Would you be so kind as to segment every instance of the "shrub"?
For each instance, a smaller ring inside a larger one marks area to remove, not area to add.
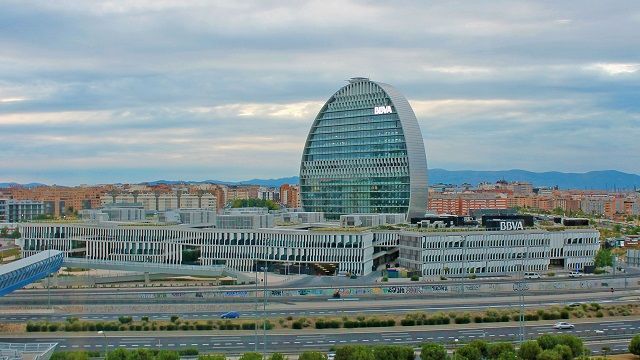
[[[279,353],[273,353],[269,358],[269,360],[286,360],[286,358],[283,354]]]
[[[178,350],[178,354],[181,356],[194,356],[199,354],[199,351],[195,348],[184,348],[186,349],[182,349]]]
[[[336,353],[335,360],[350,360],[354,359],[363,360],[375,360],[373,353],[372,348],[370,347],[359,345],[346,345],[348,346],[343,346],[336,349]]]
[[[141,319],[141,321],[147,322],[149,321],[149,317],[147,316],[142,316]]]
[[[174,323],[175,323],[179,320],[179,316],[177,315],[173,315],[170,317],[170,321]]]
[[[301,353],[297,360],[327,360],[327,355],[321,352],[313,351],[306,351],[306,352]]]
[[[479,349],[473,346],[469,345],[467,345],[460,347],[456,352],[456,356],[460,356],[466,359],[467,360],[482,360],[482,354]]]
[[[629,344],[628,348],[629,352],[637,356],[640,356],[640,334],[634,336]]]
[[[422,345],[421,352],[421,360],[443,360],[447,359],[447,352],[443,345],[432,343],[427,343]]]
[[[411,276],[411,281],[419,281],[420,279],[420,277],[416,275],[412,275],[414,276]]]
[[[559,344],[555,346],[553,350],[559,354],[561,355],[562,360],[572,360],[573,358],[573,354],[571,348],[568,346]]]
[[[536,360],[538,355],[542,352],[542,348],[540,346],[537,341],[530,340],[524,342],[520,347],[518,351],[519,357],[523,360]]]
[[[372,348],[373,355],[375,360],[405,360],[409,359],[413,360],[415,357],[413,347],[409,346],[401,345],[379,345]]]
[[[245,330],[254,330],[256,325],[255,323],[243,323],[242,325],[242,329]]]
[[[466,324],[470,323],[470,317],[469,315],[465,315],[463,316],[459,316],[455,318],[455,323],[458,324]]]
[[[537,360],[562,360],[562,355],[555,351],[550,349],[546,350],[544,350],[538,355]]]
[[[475,340],[470,342],[468,345],[477,348],[480,352],[483,358],[486,358],[488,355],[488,351],[489,345],[486,341],[480,340]]]
[[[549,277],[554,277],[556,275],[555,272],[548,272],[547,275]]]
[[[130,316],[119,316],[118,321],[122,324],[128,324],[132,322],[132,317]]]
[[[492,318],[486,317],[483,319],[483,317],[478,315],[474,316],[474,322],[477,323],[482,323],[485,318],[487,321],[484,322],[491,322]]]
[[[262,354],[254,352],[247,352],[249,353],[245,353],[238,359],[241,360],[263,360],[262,355]]]
[[[203,355],[199,355],[197,359],[200,360],[226,360],[226,356],[223,354],[205,354]]]
[[[491,359],[495,359],[499,357],[505,353],[514,353],[515,351],[514,347],[511,343],[505,342],[499,342],[495,343],[487,345],[487,355],[485,356]]]
[[[383,276],[385,277],[382,277],[382,282],[388,282],[389,278],[387,276]]]
[[[415,324],[415,320],[413,319],[402,319],[401,321],[401,325],[404,326],[414,326]]]

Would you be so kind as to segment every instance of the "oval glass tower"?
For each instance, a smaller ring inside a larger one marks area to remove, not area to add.
[[[328,219],[335,219],[344,214],[369,213],[407,213],[407,219],[424,216],[427,205],[427,165],[424,145],[417,119],[407,100],[391,85],[371,81],[366,78],[352,78],[348,84],[336,92],[325,104],[317,115],[307,138],[302,157],[300,176],[302,207],[307,211],[322,211]]]

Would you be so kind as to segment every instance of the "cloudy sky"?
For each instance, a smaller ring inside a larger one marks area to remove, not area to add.
[[[396,85],[410,101],[418,117],[426,145],[429,168],[492,170],[520,168],[535,171],[583,171],[613,169],[640,174],[640,4],[636,1],[341,1],[203,1],[161,0],[108,2],[0,0],[0,181],[39,182],[66,184],[149,181],[158,179],[235,180],[296,176],[307,131],[324,101],[351,77],[362,76]]]

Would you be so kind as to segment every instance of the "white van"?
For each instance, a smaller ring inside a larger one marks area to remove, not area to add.
[[[524,278],[527,279],[540,279],[541,277],[539,273],[533,272],[525,272],[524,274]]]

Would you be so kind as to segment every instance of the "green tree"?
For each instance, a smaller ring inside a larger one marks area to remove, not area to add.
[[[554,348],[558,343],[558,339],[554,335],[550,334],[544,334],[538,338],[537,341],[540,346],[543,350],[550,350]]]
[[[427,343],[422,345],[421,352],[421,360],[443,360],[447,359],[447,352],[444,346],[439,344],[431,343]]]
[[[328,359],[327,355],[321,352],[313,351],[306,351],[308,352],[304,352],[299,356],[298,360],[326,360]]]
[[[112,351],[109,351],[106,357],[106,360],[124,360],[128,359],[129,351],[123,348],[118,348]]]
[[[279,353],[273,353],[269,358],[269,360],[287,360],[287,359],[283,354]]]
[[[575,336],[567,334],[562,334],[557,336],[558,344],[565,345],[571,349],[572,353],[572,357],[577,357],[581,355],[584,347],[583,342],[581,339]]]
[[[538,355],[542,352],[542,349],[537,341],[533,340],[529,340],[524,342],[520,347],[518,353],[519,357],[523,360],[536,360]]]
[[[487,346],[487,354],[483,357],[491,359],[496,359],[500,357],[504,353],[515,353],[515,350],[512,344],[507,342],[498,342],[496,343],[492,343]]]
[[[339,347],[336,352],[335,360],[376,360],[370,347],[359,345],[346,345],[348,346]]]
[[[226,360],[226,356],[223,354],[204,354],[198,356],[198,360]]]
[[[501,353],[497,359],[498,360],[518,360],[518,357],[515,351],[506,351]]]
[[[538,355],[537,360],[562,360],[562,356],[556,351],[549,349],[545,350],[544,350]]]
[[[256,352],[247,352],[242,355],[239,360],[263,360],[263,358],[261,354]]]
[[[470,345],[465,345],[456,350],[456,355],[464,358],[468,360],[482,360],[483,358],[482,354],[478,348]]]
[[[634,336],[629,344],[628,348],[629,352],[635,355],[640,356],[640,334]]]
[[[488,348],[489,350],[489,345],[486,341],[480,340],[474,340],[467,345],[475,347],[481,352],[483,358],[487,357],[489,353]]]
[[[389,345],[379,345],[372,348],[375,360],[413,360],[415,357],[414,351],[411,346]]]
[[[612,266],[613,264],[613,260],[610,249],[600,248],[597,252],[595,258],[595,266],[598,267]]]
[[[8,226],[7,228],[6,226],[1,229],[0,230],[0,237],[1,237],[5,238],[9,236]]]
[[[554,347],[553,351],[554,351],[561,355],[562,359],[563,360],[572,360],[574,356],[572,351],[570,347],[566,345],[560,344],[559,344]]]
[[[180,358],[178,352],[169,350],[160,350],[156,356],[156,360],[179,360]]]
[[[20,238],[21,236],[21,234],[18,229],[16,229],[12,231],[10,237],[16,239]]]

